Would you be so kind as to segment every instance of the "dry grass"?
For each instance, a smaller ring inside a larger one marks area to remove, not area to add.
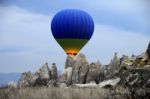
[[[126,98],[131,99],[129,94],[130,94],[128,90],[120,87],[121,88],[115,89],[111,89],[95,88],[54,88],[38,87],[33,87],[35,88],[30,88],[14,89],[7,88],[3,89],[0,89],[0,99],[128,99]]]

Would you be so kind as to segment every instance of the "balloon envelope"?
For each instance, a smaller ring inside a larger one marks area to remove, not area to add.
[[[57,13],[53,18],[51,23],[51,27],[52,33],[54,37],[59,44],[64,50],[67,54],[73,57],[76,56],[76,55],[85,44],[89,41],[93,34],[94,28],[94,23],[92,17],[87,13],[81,10],[75,9],[66,9],[68,10],[63,10]]]

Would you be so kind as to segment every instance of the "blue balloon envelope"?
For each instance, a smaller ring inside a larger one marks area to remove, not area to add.
[[[64,50],[67,54],[73,57],[76,56],[76,55],[87,42],[89,41],[93,34],[94,30],[94,22],[92,18],[87,12],[77,9],[67,9],[59,12],[54,16],[51,23],[51,27],[52,33],[54,37],[59,44]]]

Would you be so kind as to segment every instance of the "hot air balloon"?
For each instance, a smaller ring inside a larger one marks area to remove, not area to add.
[[[54,16],[51,22],[51,30],[54,37],[59,44],[64,50],[66,53],[67,54],[73,57],[76,56],[83,46],[89,41],[93,34],[94,28],[94,23],[92,18],[87,12],[77,9],[67,9],[59,12]]]

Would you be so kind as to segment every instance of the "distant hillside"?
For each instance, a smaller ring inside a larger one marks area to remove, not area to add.
[[[0,87],[4,85],[8,84],[9,81],[13,81],[17,82],[21,75],[21,73],[0,73]]]

